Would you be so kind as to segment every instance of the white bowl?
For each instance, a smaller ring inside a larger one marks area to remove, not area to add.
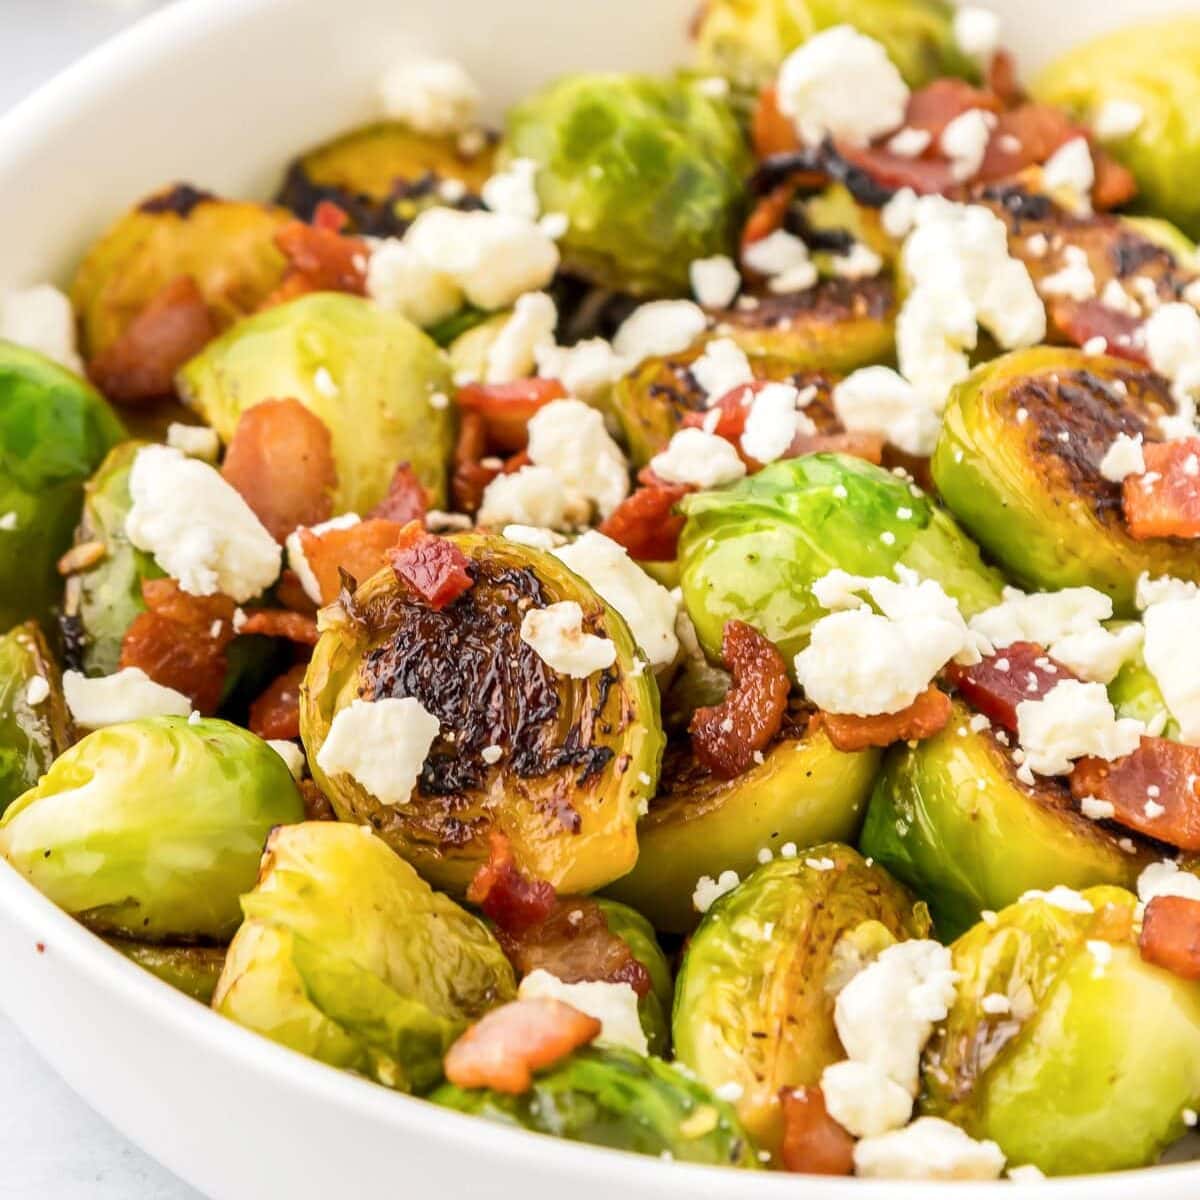
[[[0,284],[13,285],[66,276],[89,239],[139,195],[179,178],[231,194],[269,195],[291,155],[369,115],[374,80],[401,53],[439,51],[461,59],[481,84],[497,111],[535,84],[562,71],[602,67],[659,68],[681,58],[691,0],[293,0],[183,0],[94,53],[0,121]],[[214,1200],[311,1200],[391,1194],[456,1200],[492,1192],[535,1200],[648,1200],[654,1198],[906,1200],[915,1185],[761,1175],[671,1164],[512,1131],[445,1111],[327,1068],[236,1027],[168,988],[91,936],[0,862],[0,1003],[65,1080],[126,1135]],[[1014,0],[993,4],[1005,14],[1007,38],[1028,68],[1084,34],[1146,15],[1197,7],[1167,0]],[[1021,1196],[1085,1200],[1165,1200],[1200,1194],[1200,1164],[1020,1186]],[[929,1184],[920,1192],[956,1198],[993,1196],[997,1185]]]

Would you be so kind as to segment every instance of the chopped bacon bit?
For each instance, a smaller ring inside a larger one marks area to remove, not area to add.
[[[515,864],[510,840],[502,833],[494,830],[490,836],[489,860],[478,869],[469,886],[466,895],[468,900],[479,907],[496,925],[507,933],[516,936],[546,921],[554,910],[557,900],[554,887],[546,881],[528,879]]]
[[[405,527],[389,520],[371,518],[342,529],[330,529],[318,534],[307,528],[300,529],[299,540],[309,568],[318,584],[323,605],[334,601],[342,590],[341,571],[361,582],[388,566],[387,552],[396,547]]]
[[[742,251],[783,227],[786,216],[797,190],[795,183],[787,182],[776,187],[759,200],[752,211],[743,230],[741,241]]]
[[[305,810],[305,820],[312,821],[329,821],[336,820],[336,814],[331,804],[315,780],[306,778],[298,783]]]
[[[280,285],[263,303],[262,308],[268,308],[311,292],[332,291],[361,295],[365,294],[368,247],[362,239],[344,235],[325,224],[311,225],[297,219],[286,223],[277,230],[274,237],[275,245],[288,261],[289,267]]]
[[[324,422],[294,398],[259,402],[242,412],[222,466],[222,475],[240,494],[273,537],[281,543],[296,527],[317,524],[331,517],[333,510],[331,492],[338,482],[330,432]]]
[[[932,684],[911,706],[897,713],[867,717],[821,712],[820,720],[834,746],[840,751],[851,752],[873,747],[886,747],[898,741],[917,741],[929,738],[941,731],[949,721],[952,706],[948,696]]]
[[[1019,84],[1014,57],[1009,51],[1001,49],[993,55],[987,74],[987,89],[997,97],[1004,108],[1014,107],[1021,102],[1024,94]]]
[[[1095,209],[1102,212],[1115,209],[1127,203],[1137,195],[1138,187],[1135,176],[1108,153],[1092,148],[1095,171],[1095,180],[1092,191],[1092,201]]]
[[[219,333],[216,320],[210,312],[197,285],[190,275],[181,275],[168,282],[131,321],[115,341],[90,360],[88,371],[91,380],[112,401],[127,404],[139,404],[173,396],[175,373]]]
[[[251,705],[249,712],[249,729],[263,739],[293,739],[300,736],[299,721],[299,702],[300,690],[308,665],[299,662],[274,680]]]
[[[754,397],[769,385],[769,381],[759,380],[748,384],[739,385],[716,400],[704,410],[689,410],[682,415],[682,426],[690,428],[705,428],[714,412],[719,415],[709,431],[738,447]]]
[[[838,155],[851,165],[862,170],[876,183],[887,189],[896,190],[909,187],[920,195],[946,194],[955,190],[959,181],[955,180],[949,163],[943,159],[906,158],[892,153],[882,146],[861,147],[838,141],[836,148]]]
[[[426,490],[417,477],[409,462],[403,462],[394,471],[386,497],[368,513],[368,517],[388,520],[403,526],[412,521],[424,521],[428,511],[428,498]]]
[[[1142,959],[1167,970],[1181,978],[1192,981],[1200,980],[1200,901],[1181,896],[1163,895],[1152,898],[1146,906],[1139,942],[1139,948]]]
[[[339,206],[331,201],[324,199],[318,202],[312,217],[311,224],[316,228],[339,234],[349,223],[348,214]]]
[[[499,467],[486,467],[481,463],[487,451],[486,425],[482,415],[475,412],[463,412],[460,417],[459,431],[453,456],[451,491],[456,509],[468,514],[474,514],[479,508],[483,493],[489,483],[501,473]]]
[[[801,141],[790,119],[779,109],[777,88],[772,84],[764,88],[760,94],[753,115],[751,133],[753,149],[757,158],[761,160],[779,154],[789,153],[801,148]]]
[[[507,1094],[521,1095],[531,1087],[534,1072],[554,1065],[577,1049],[590,1043],[599,1035],[602,1027],[599,1021],[556,999],[541,997],[511,1002],[489,1012],[454,1043],[445,1057],[444,1066],[446,1077],[452,1084],[465,1089],[487,1088]]]
[[[501,384],[468,384],[459,389],[456,398],[461,411],[478,413],[483,417],[488,445],[503,454],[522,450],[528,442],[528,422],[539,409],[552,401],[566,397],[566,390],[558,379],[529,378]]]
[[[785,1088],[780,1092],[780,1101],[783,1109],[784,1131],[780,1160],[787,1171],[808,1174],[835,1176],[853,1174],[854,1138],[828,1114],[821,1088],[813,1086],[795,1089]]]
[[[1113,762],[1097,759],[1084,759],[1077,763],[1070,777],[1071,792],[1077,798],[1092,797],[1113,804],[1115,822],[1155,839],[1188,851],[1200,851],[1200,748],[1159,738],[1143,737],[1138,748],[1130,755]]]
[[[904,127],[927,131],[931,136],[930,150],[937,153],[937,144],[946,127],[959,116],[968,111],[978,109],[998,114],[1002,107],[1000,99],[991,92],[978,89],[961,80],[948,78],[936,80],[913,93],[910,97]]]
[[[1140,319],[1109,307],[1099,300],[1078,301],[1062,298],[1048,304],[1048,314],[1051,326],[1067,342],[1081,347],[1098,337],[1103,337],[1107,345],[1106,354],[1142,364],[1147,362],[1145,348],[1134,335],[1142,327]]]
[[[778,650],[754,628],[741,621],[731,620],[723,627],[722,656],[734,682],[720,705],[696,709],[689,726],[694,753],[704,766],[721,777],[732,778],[746,771],[780,730],[790,686],[784,661]]]
[[[1127,528],[1133,538],[1141,540],[1159,537],[1200,538],[1200,437],[1185,440],[1145,445],[1143,452],[1147,473],[1127,477],[1123,485],[1123,506]]]
[[[678,543],[686,518],[674,512],[675,505],[694,489],[688,485],[658,483],[638,488],[598,526],[600,532],[625,548],[633,559],[650,562],[672,562],[677,555]]]
[[[298,575],[290,568],[284,568],[274,589],[276,598],[282,606],[290,610],[308,615],[315,615],[318,606],[306,593]]]
[[[474,581],[468,570],[469,560],[453,541],[428,532],[417,522],[412,522],[401,531],[398,545],[387,553],[387,559],[396,575],[422,602],[435,611],[439,611],[452,603],[473,586]]]
[[[885,439],[877,435],[847,432],[838,434],[813,435],[797,434],[785,457],[792,458],[821,453],[835,453],[856,457],[880,466],[884,460]]]
[[[296,612],[280,609],[262,609],[248,613],[238,630],[239,634],[250,635],[254,634],[287,639],[297,644],[311,647],[316,645],[319,637],[316,621],[310,616]]]
[[[1041,700],[1060,682],[1077,678],[1067,667],[1053,661],[1042,647],[1034,643],[1016,642],[998,651],[974,666],[967,667],[951,664],[946,676],[970,706],[1009,732],[1017,732],[1017,706],[1024,700]]]

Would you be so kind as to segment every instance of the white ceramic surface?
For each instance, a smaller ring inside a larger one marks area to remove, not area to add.
[[[128,1136],[214,1200],[305,1200],[388,1195],[455,1200],[489,1194],[535,1200],[649,1200],[652,1196],[696,1200],[908,1200],[915,1195],[972,1198],[1002,1194],[992,1185],[891,1184],[759,1175],[674,1165],[514,1132],[441,1110],[323,1067],[223,1021],[155,980],[92,937],[0,863],[0,1003],[66,1081]],[[498,109],[539,81],[563,70],[609,66],[655,68],[679,57],[692,0],[234,0],[185,0],[95,52],[0,122],[0,284],[19,284],[65,274],[90,236],[136,196],[181,177],[226,192],[267,195],[291,154],[369,114],[373,81],[384,66],[404,51],[436,50],[461,58]],[[1196,8],[1178,0],[1000,0],[1010,42],[1031,65],[1083,33],[1143,15]],[[1200,1194],[1200,1164],[1022,1186],[1024,1200],[1174,1200]]]

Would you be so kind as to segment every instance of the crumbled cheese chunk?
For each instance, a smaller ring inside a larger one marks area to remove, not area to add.
[[[401,61],[389,68],[380,81],[379,92],[384,115],[407,125],[417,132],[436,136],[460,133],[468,129],[474,122],[481,98],[478,87],[460,64],[452,60],[427,58]]]
[[[833,255],[832,268],[837,277],[854,280],[873,277],[879,274],[883,267],[883,259],[864,242],[855,241],[846,253]]]
[[[215,463],[220,453],[220,440],[215,430],[208,427],[171,422],[168,426],[166,440],[168,446],[179,451],[186,456],[196,458],[209,463]]]
[[[83,728],[92,729],[152,717],[189,715],[192,708],[190,699],[176,690],[156,683],[140,668],[128,667],[107,676],[91,678],[71,669],[63,673],[63,690],[67,705],[76,724]]]
[[[1180,740],[1192,745],[1200,745],[1200,596],[1151,604],[1144,615],[1145,639],[1143,651],[1146,665],[1154,677],[1168,709],[1180,727]]]
[[[51,689],[47,679],[41,675],[34,675],[29,679],[25,692],[26,703],[32,707],[36,707],[42,703],[49,697]]]
[[[429,327],[454,314],[463,305],[463,294],[453,277],[431,265],[407,243],[397,238],[387,238],[374,243],[367,261],[366,294],[381,308],[398,313],[422,327]]]
[[[582,608],[576,601],[563,601],[541,608],[530,609],[524,615],[520,629],[521,640],[532,648],[545,663],[558,673],[581,679],[610,666],[616,661],[616,647],[610,638],[584,633]]]
[[[70,300],[57,288],[47,283],[21,290],[0,291],[0,338],[40,353],[69,370],[82,375],[85,370],[76,346],[76,323]]]
[[[1115,807],[1111,802],[1102,800],[1092,796],[1085,796],[1080,799],[1080,810],[1085,817],[1092,820],[1109,820],[1115,816]]]
[[[1137,300],[1128,293],[1120,281],[1114,278],[1108,280],[1101,294],[1101,301],[1104,306],[1139,321],[1142,315],[1141,308]]]
[[[347,513],[312,527],[299,527],[287,536],[285,543],[287,565],[297,576],[306,595],[316,604],[322,604],[322,599],[320,585],[305,556],[301,535],[305,529],[317,537],[331,531],[350,528],[360,522],[359,515],[352,513]]]
[[[693,906],[697,912],[706,913],[719,898],[735,889],[741,881],[736,871],[728,870],[721,873],[715,880],[708,876],[703,876],[698,879],[693,894]]]
[[[267,744],[283,759],[294,779],[298,781],[303,778],[305,763],[304,751],[293,741],[282,739],[268,739]]]
[[[980,1005],[981,1010],[990,1015],[1008,1015],[1011,1011],[1011,1002],[1006,995],[999,993],[990,993],[981,998]]]
[[[571,529],[587,522],[588,506],[580,501],[572,502],[556,473],[545,466],[525,466],[515,473],[499,475],[485,487],[476,517],[478,525],[487,528],[498,528],[511,525],[553,529]]]
[[[639,1019],[637,994],[630,984],[604,981],[589,981],[566,983],[548,971],[538,968],[522,979],[518,991],[519,999],[548,997],[559,1000],[601,1022],[601,1031],[596,1040],[597,1044],[626,1048],[642,1055],[648,1054],[648,1042]]]
[[[1100,626],[1085,632],[1068,635],[1053,643],[1053,658],[1084,681],[1109,684],[1122,668],[1136,653],[1143,643],[1144,631],[1141,625],[1132,623],[1111,631]]]
[[[937,406],[892,369],[880,365],[857,370],[836,385],[833,394],[834,409],[847,431],[879,434],[907,454],[929,456],[935,447],[941,423]]]
[[[912,1114],[913,1098],[906,1089],[893,1081],[876,1064],[845,1060],[826,1067],[821,1076],[820,1085],[828,1113],[852,1135],[859,1138],[879,1135],[904,1126]]]
[[[1107,480],[1114,483],[1122,483],[1127,476],[1144,474],[1146,470],[1143,452],[1143,439],[1141,434],[1132,437],[1120,433],[1114,440],[1100,462],[1100,473]]]
[[[499,745],[495,744],[491,744],[480,750],[480,757],[487,765],[493,765],[500,761],[503,754],[503,748]]]
[[[1151,367],[1173,381],[1187,368],[1200,362],[1200,314],[1189,304],[1177,302],[1162,305],[1150,315],[1143,327],[1147,356]]]
[[[530,376],[535,370],[537,350],[554,345],[554,332],[558,319],[557,308],[552,298],[544,292],[530,292],[517,299],[512,314],[499,331],[487,351],[484,373],[485,382],[492,384],[512,382]]]
[[[585,400],[598,400],[626,373],[627,362],[616,354],[611,344],[602,338],[592,338],[566,348],[547,343],[535,345],[534,355],[540,377],[559,379],[569,395]]]
[[[1043,278],[1038,286],[1044,296],[1065,298],[1081,301],[1089,300],[1096,295],[1097,283],[1086,252],[1079,247],[1068,245],[1062,251],[1063,265],[1060,270]]]
[[[905,1128],[862,1140],[854,1147],[855,1174],[866,1178],[964,1180],[990,1180],[999,1178],[1004,1169],[1005,1155],[994,1141],[976,1141],[954,1124],[936,1117],[921,1117]]]
[[[889,152],[897,156],[907,158],[917,158],[921,156],[932,142],[932,135],[928,130],[915,128],[905,127],[888,140],[887,147]]]
[[[504,169],[492,175],[484,184],[481,191],[481,198],[488,209],[532,222],[536,222],[542,212],[536,188],[536,180],[539,169],[538,161],[527,158],[516,158],[509,162]]]
[[[1126,718],[1118,719],[1103,684],[1063,679],[1043,699],[1021,701],[1017,706],[1018,735],[1028,769],[1042,775],[1067,775],[1076,759],[1087,757],[1098,757],[1110,761],[1126,756],[1138,747],[1145,728],[1140,721]]]
[[[800,395],[797,389],[788,384],[770,383],[757,392],[749,409],[741,439],[741,448],[750,457],[762,463],[773,462],[787,454],[797,436],[816,434],[816,426],[798,407]]]
[[[563,536],[550,529],[518,524],[509,524],[502,529],[503,536],[510,541],[533,548],[548,551],[564,544],[565,540]]]
[[[660,300],[641,305],[623,322],[614,335],[612,346],[617,355],[628,362],[630,370],[645,359],[679,353],[691,346],[707,328],[708,320],[703,310],[690,300]]]
[[[651,459],[650,466],[657,477],[668,483],[690,484],[703,489],[717,488],[743,478],[746,472],[745,465],[730,442],[725,439],[696,428],[685,428],[674,434],[666,449]]]
[[[805,291],[815,285],[818,279],[817,267],[811,261],[808,248],[804,241],[786,230],[779,229],[752,243],[742,251],[742,263],[752,270],[767,277],[769,290],[778,293]]]
[[[732,304],[741,286],[741,276],[733,260],[727,255],[720,254],[708,258],[693,260],[688,268],[692,290],[698,303],[707,308],[726,308]]]
[[[881,223],[884,230],[888,235],[898,240],[906,237],[916,225],[919,202],[918,194],[912,188],[906,187],[897,191],[885,205],[881,211]]]
[[[954,15],[953,30],[956,45],[963,54],[982,63],[989,63],[999,47],[1000,28],[999,16],[991,10],[976,6],[965,5],[957,8]]]
[[[1087,914],[1093,912],[1094,908],[1090,901],[1075,890],[1063,885],[1056,885],[1047,891],[1036,889],[1028,890],[1020,896],[1020,902],[1039,901],[1064,911],[1079,914]]]
[[[721,338],[708,343],[702,354],[690,366],[690,372],[706,394],[710,404],[737,388],[754,382],[754,375],[745,352],[733,340]]]
[[[1134,134],[1142,125],[1146,116],[1144,108],[1137,102],[1114,97],[1105,100],[1093,117],[1092,130],[1099,139],[1106,142],[1119,140]]]
[[[1158,896],[1177,896],[1200,901],[1200,878],[1190,871],[1181,870],[1174,860],[1164,860],[1148,865],[1140,874],[1137,883],[1137,893],[1140,901],[1145,905]]]
[[[1186,600],[1200,595],[1200,587],[1194,583],[1167,576],[1152,578],[1147,570],[1140,575],[1136,585],[1135,602],[1138,609],[1144,611],[1156,604]]]
[[[1074,211],[1087,212],[1091,210],[1091,195],[1096,179],[1094,162],[1090,146],[1085,136],[1079,136],[1062,145],[1044,164],[1042,178],[1044,188]]]
[[[946,125],[939,140],[939,147],[945,157],[949,160],[952,176],[956,181],[964,182],[975,177],[979,173],[996,120],[994,113],[981,109],[970,109],[959,114]]]
[[[553,401],[539,409],[529,421],[527,454],[534,465],[551,469],[569,495],[594,505],[601,518],[607,517],[629,493],[629,473],[625,456],[606,428],[603,414],[578,399],[564,399]],[[551,522],[516,520],[516,523],[547,525]]]
[[[125,520],[125,532],[133,545],[152,554],[157,564],[187,592],[197,595],[226,594],[240,604],[258,595],[275,581],[280,572],[280,548],[241,496],[213,467],[165,446],[147,446],[137,452],[130,475],[131,507]]]
[[[336,713],[316,759],[317,766],[328,776],[347,775],[385,806],[403,806],[409,802],[427,755],[440,730],[439,721],[414,697],[380,699],[372,702],[357,699]]]

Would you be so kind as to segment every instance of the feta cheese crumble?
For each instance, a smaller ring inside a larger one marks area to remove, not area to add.
[[[1114,97],[1105,101],[1095,113],[1092,120],[1092,130],[1099,139],[1106,142],[1119,140],[1130,136],[1140,128],[1145,120],[1146,114],[1144,108],[1137,102]]]
[[[1091,212],[1091,195],[1096,179],[1094,162],[1087,138],[1080,136],[1069,141],[1059,148],[1045,163],[1042,170],[1042,182],[1047,191],[1064,202],[1065,206],[1077,212]]]
[[[76,374],[84,375],[84,366],[77,349],[75,317],[69,298],[57,288],[47,283],[24,289],[0,291],[0,338],[40,353]]]
[[[808,247],[803,240],[783,228],[753,242],[742,251],[742,262],[748,268],[767,278],[769,290],[775,293],[785,293],[805,291],[815,285],[818,279],[817,268],[810,258]]]
[[[872,366],[855,371],[836,385],[833,394],[833,404],[840,421],[848,431],[878,434],[905,453],[926,457],[933,453],[941,425],[939,407],[895,371],[885,366]]]
[[[954,1124],[936,1117],[922,1117],[902,1129],[858,1141],[854,1149],[855,1172],[859,1177],[919,1180],[924,1179],[951,1180],[998,1180],[1004,1169],[1005,1155],[994,1141],[976,1141]]]
[[[674,434],[666,449],[651,459],[650,466],[655,475],[667,483],[688,484],[704,489],[717,488],[743,478],[746,473],[745,465],[730,442],[725,439],[696,428],[685,428]]]
[[[398,62],[386,71],[379,83],[379,94],[384,115],[407,125],[417,132],[437,136],[461,133],[471,127],[476,117],[481,96],[478,87],[460,64],[450,59],[425,58]]]
[[[1122,483],[1127,476],[1144,474],[1146,470],[1143,452],[1143,439],[1141,434],[1131,437],[1125,434],[1119,434],[1106,452],[1100,463],[1100,473],[1107,480],[1114,483]]]
[[[611,639],[585,633],[582,626],[583,611],[576,601],[562,601],[543,608],[532,608],[525,613],[520,628],[520,638],[549,666],[558,673],[577,679],[585,678],[612,665],[616,659],[616,648]]]
[[[1180,599],[1173,599],[1153,604],[1146,611],[1143,619],[1145,631],[1144,656],[1147,667],[1154,677],[1168,709],[1180,727],[1180,740],[1191,745],[1200,745],[1200,594]]]
[[[484,381],[490,384],[506,383],[529,377],[536,370],[536,355],[539,350],[554,345],[554,333],[558,320],[557,308],[552,298],[544,292],[529,292],[517,299],[512,314],[500,329],[487,351],[484,370]]]
[[[83,728],[92,729],[151,717],[170,716],[188,716],[192,709],[190,698],[177,691],[154,682],[140,668],[128,667],[107,676],[91,678],[71,669],[63,673],[63,690],[67,705],[76,724]]]
[[[829,1115],[855,1137],[860,1138],[882,1134],[906,1124],[912,1112],[913,1098],[906,1089],[893,1081],[874,1064],[847,1059],[830,1065],[822,1073],[820,1085]]]
[[[1025,758],[1024,766],[1034,773],[1048,776],[1069,774],[1075,760],[1085,757],[1099,757],[1111,762],[1135,751],[1145,730],[1142,722],[1126,718],[1118,719],[1103,684],[1063,679],[1043,699],[1021,701],[1017,706],[1018,735]]]
[[[811,435],[816,433],[816,426],[799,408],[800,394],[796,388],[784,383],[770,383],[757,392],[752,401],[741,438],[741,449],[750,457],[762,463],[772,463],[787,454],[798,435]]]
[[[982,109],[969,109],[956,117],[947,124],[939,140],[939,147],[945,157],[949,160],[952,177],[960,183],[974,178],[982,165],[992,131],[996,124],[995,114]]]
[[[999,46],[1000,26],[999,16],[989,9],[968,5],[959,7],[954,12],[953,33],[957,47],[965,55],[985,64],[991,61]]]
[[[294,779],[298,781],[302,779],[306,762],[303,750],[293,741],[282,739],[268,739],[266,743],[283,759]]]
[[[709,404],[713,403],[737,388],[754,382],[754,375],[745,352],[731,339],[719,338],[707,344],[703,352],[692,364],[689,371],[707,395]]]
[[[184,455],[210,463],[215,463],[220,453],[220,440],[215,430],[205,426],[189,425],[172,421],[168,426],[166,438],[167,446],[177,450]]]
[[[719,898],[735,889],[741,881],[736,871],[728,870],[721,873],[715,880],[708,876],[700,877],[695,886],[692,899],[695,910],[703,914],[708,912],[711,907]]]
[[[567,983],[540,967],[521,979],[517,997],[524,999],[548,997],[559,1000],[601,1022],[601,1031],[596,1040],[597,1044],[626,1048],[642,1055],[648,1054],[648,1043],[638,1015],[638,997],[631,984],[603,981],[587,981]]]
[[[536,177],[540,168],[537,161],[527,158],[515,158],[504,169],[494,174],[482,185],[481,198],[488,209],[494,212],[507,214],[530,222],[536,222],[542,212],[536,189]]]
[[[741,287],[741,276],[733,260],[727,255],[720,254],[708,258],[693,260],[689,268],[689,276],[693,293],[698,303],[704,307],[722,309],[730,306]]]
[[[1139,876],[1137,883],[1137,893],[1140,901],[1145,905],[1158,896],[1176,896],[1200,901],[1200,878],[1188,871],[1182,871],[1174,860],[1164,860],[1145,867]]]
[[[47,679],[41,675],[35,675],[29,679],[25,692],[26,703],[32,707],[36,707],[41,704],[49,697],[51,689]]]
[[[619,357],[627,362],[630,370],[645,359],[679,353],[691,346],[707,328],[708,320],[704,312],[697,304],[687,300],[660,300],[641,305],[621,324],[613,338],[612,348]]]
[[[462,291],[452,276],[432,265],[411,246],[399,238],[387,238],[374,243],[367,261],[366,293],[379,307],[399,314],[420,326],[429,327],[453,315],[463,304]]]
[[[311,527],[299,527],[287,536],[285,543],[287,565],[296,574],[306,595],[314,604],[321,605],[322,597],[320,585],[305,556],[301,534],[306,531],[317,537],[328,532],[350,528],[360,523],[360,517],[354,513],[347,513]]]
[[[576,399],[562,399],[553,401],[539,409],[529,421],[527,453],[533,465],[550,469],[569,495],[595,506],[600,518],[607,517],[629,493],[628,466],[624,454],[608,432],[601,412]],[[549,524],[538,520],[515,523]]]

